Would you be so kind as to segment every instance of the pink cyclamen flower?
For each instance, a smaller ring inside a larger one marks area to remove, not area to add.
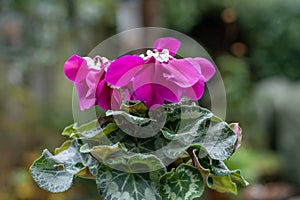
[[[162,104],[166,101],[174,103],[179,102],[184,95],[192,100],[196,100],[200,99],[204,91],[204,84],[212,77],[215,72],[215,69],[212,63],[208,60],[204,58],[190,58],[178,59],[174,58],[175,55],[180,46],[180,41],[174,38],[167,37],[156,40],[152,50],[148,50],[145,55],[130,55],[121,57],[112,62],[107,71],[105,79],[111,85],[119,87],[124,87],[130,85],[132,99],[144,101],[148,108]]]
[[[112,109],[112,107],[120,105],[121,101],[121,97],[119,92],[109,87],[105,79],[104,79],[107,68],[110,64],[110,61],[103,57],[97,56],[93,59],[88,57],[81,57],[77,55],[73,55],[65,62],[64,67],[64,71],[67,78],[74,82],[78,93],[78,97],[81,110],[85,110],[90,108],[94,106],[94,105],[98,105],[105,110]]]

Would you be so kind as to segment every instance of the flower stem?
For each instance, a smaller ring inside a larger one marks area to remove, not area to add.
[[[197,158],[193,151],[193,149],[189,148],[187,151],[191,158],[193,163],[193,166],[200,170],[201,168]]]

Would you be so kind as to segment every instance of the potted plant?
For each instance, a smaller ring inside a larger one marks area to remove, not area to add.
[[[194,58],[176,58],[176,53],[180,45],[180,41],[174,38],[158,38],[154,44],[153,48],[140,55],[124,55],[112,61],[100,56],[92,58],[73,55],[65,62],[64,71],[67,78],[74,82],[78,93],[78,98],[81,110],[85,110],[97,106],[104,110],[96,119],[81,125],[75,123],[66,127],[62,134],[69,138],[52,154],[46,149],[30,168],[30,172],[33,178],[40,187],[51,192],[63,192],[70,188],[75,177],[94,179],[101,197],[106,200],[129,200],[153,200],[158,199],[169,200],[191,200],[202,196],[205,186],[217,191],[236,194],[238,185],[245,186],[249,183],[241,175],[240,170],[229,170],[223,161],[229,158],[239,147],[241,143],[242,131],[237,123],[228,124],[216,116],[209,110],[199,106],[197,102],[203,94],[205,83],[215,74],[215,67],[209,60],[200,57]]]

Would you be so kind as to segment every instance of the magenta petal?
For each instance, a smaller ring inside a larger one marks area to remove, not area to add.
[[[138,56],[124,56],[119,58],[112,62],[110,66],[108,68],[105,79],[110,84],[121,87],[129,83],[135,74],[142,68],[144,63],[143,59]]]
[[[173,82],[165,79],[163,76],[163,72],[161,70],[157,70],[157,67],[156,69],[155,77],[154,79],[156,84],[164,87],[160,87],[163,89],[165,88],[169,90],[167,91],[162,91],[158,90],[161,88],[157,88],[158,91],[164,99],[164,100],[175,103],[179,101],[182,97],[184,89]]]
[[[148,64],[144,64],[144,66],[140,73],[138,73],[135,77],[132,82],[132,89],[131,87],[132,94],[137,89],[143,86],[144,85],[151,84],[151,89],[156,93],[155,96],[159,96],[161,97],[158,97],[171,102],[178,102],[181,97],[180,88],[175,84],[165,79],[162,75],[163,72],[161,70],[160,64],[152,63],[146,63]],[[140,94],[141,97],[145,95],[146,94]],[[145,90],[144,93],[145,93],[149,92]]]
[[[102,109],[106,110],[110,109],[111,105],[111,89],[103,79],[99,84],[97,88],[97,103]]]
[[[86,96],[95,95],[98,84],[101,81],[99,80],[103,80],[103,76],[104,70],[101,70],[89,69],[89,73],[86,76],[85,80],[86,84],[89,89],[86,94]]]
[[[161,65],[164,69],[164,73],[163,75],[165,79],[173,82],[179,86],[185,88],[190,87],[193,85],[202,77],[199,70],[198,63],[190,59],[175,59],[171,60],[167,63],[161,63]]]
[[[155,63],[146,63],[148,64],[144,64],[144,66],[140,72],[136,74],[136,75],[133,80],[131,85],[133,86],[129,87],[129,90],[130,88],[132,95],[135,91],[135,90],[143,86],[144,85],[146,85],[151,84],[156,82],[153,82],[153,78],[155,70],[154,65],[155,67]]]
[[[95,95],[95,94],[88,96],[86,95],[89,89],[85,82],[79,82],[81,83],[76,83],[75,85],[78,92],[78,96],[80,107],[81,110],[85,110],[90,108],[95,105],[96,100]]]
[[[109,87],[105,81],[106,80],[104,80],[100,82],[97,89],[97,103],[102,109],[107,110],[111,109],[114,110],[119,110],[121,105],[122,101],[121,95],[119,90],[113,89]]]
[[[198,82],[191,87],[185,89],[184,91],[184,95],[187,97],[192,100],[199,100],[202,96],[204,92],[205,85],[203,80],[199,80]]]
[[[69,79],[74,82],[76,82],[75,81],[78,71],[80,68],[83,62],[85,62],[84,58],[81,57],[77,55],[73,55],[65,62],[64,67],[64,72],[68,79]]]
[[[132,88],[130,88],[133,99],[136,100],[144,101],[146,105],[149,109],[152,105],[157,104],[161,105],[162,104],[164,100],[163,99],[160,95],[158,95],[156,89],[155,91],[154,84],[157,82],[153,82],[153,78],[155,71],[155,63],[146,63],[148,64],[144,64],[144,66],[140,73],[138,73],[135,77],[132,82]]]
[[[155,88],[155,92],[159,94],[163,99],[164,100],[174,103],[178,103],[180,100],[182,95],[181,92],[182,89],[177,86],[177,87],[173,85],[169,84],[171,85],[166,84],[162,85],[158,84],[155,84],[153,87]]]
[[[157,88],[161,87],[154,84],[146,84],[136,89],[133,94],[133,99],[135,100],[139,100],[144,102],[146,106],[150,109],[150,108],[155,109],[158,105],[162,105],[164,103],[164,99],[160,96],[160,93],[158,93]]]
[[[162,96],[164,100],[174,103],[175,103],[179,102],[182,97],[184,89],[176,85],[171,83],[172,82],[167,82],[164,84],[159,84],[159,86],[161,86],[156,89],[158,93]]]
[[[133,94],[132,96],[134,100],[139,100],[143,101],[148,108],[154,109],[163,104],[165,100],[171,102],[175,103],[179,102],[180,98],[181,98],[181,94],[179,95],[177,94],[181,91],[178,91],[182,89],[175,85],[168,85],[172,87],[167,87],[167,84],[160,84],[152,82],[147,81],[143,84],[139,84],[135,82],[136,80],[135,81]]]
[[[211,61],[208,60],[204,58],[194,58],[194,59],[199,65],[201,70],[201,74],[203,75],[205,82],[207,81],[214,75],[215,71],[216,71],[214,66]]]
[[[154,44],[153,48],[159,50],[168,49],[171,56],[175,56],[180,46],[180,41],[174,38],[170,37],[164,37],[166,38],[161,38],[156,40]]]
[[[111,91],[111,96],[110,109],[115,110],[120,110],[120,106],[122,103],[122,97],[119,90],[113,89]]]
[[[149,108],[155,104],[160,105],[164,102],[164,100],[172,102],[178,102],[182,94],[178,94],[178,89],[179,87],[175,84],[169,81],[167,81],[163,78],[157,78],[162,76],[162,72],[160,66],[156,67],[156,63],[149,63],[144,65],[141,73],[137,74],[132,83],[132,91],[134,100],[138,100],[145,101],[146,106]]]
[[[96,103],[96,89],[103,72],[98,70],[88,68],[87,65],[82,65],[82,66],[78,72],[76,78],[75,83],[78,93],[79,101],[81,109],[82,110],[88,109],[95,105]]]

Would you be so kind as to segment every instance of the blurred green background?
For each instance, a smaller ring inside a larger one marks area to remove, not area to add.
[[[238,196],[216,194],[207,189],[203,199],[224,200],[230,199],[253,200],[270,200],[299,199],[300,185],[300,81],[300,1],[296,0],[223,0],[91,0],[0,0],[0,150],[1,154],[0,169],[0,199],[7,200],[61,200],[98,199],[94,181],[76,179],[74,186],[67,193],[57,194],[50,194],[38,188],[28,173],[28,168],[46,147],[52,151],[66,139],[59,134],[63,128],[73,122],[71,106],[73,84],[65,78],[63,72],[63,64],[68,57],[74,54],[85,56],[98,44],[105,39],[119,32],[130,28],[146,26],[158,26],[177,30],[193,38],[203,45],[213,58],[221,73],[225,85],[227,97],[227,111],[226,122],[239,121],[244,133],[243,145],[227,163],[232,168],[240,168],[252,186],[241,190]]]

